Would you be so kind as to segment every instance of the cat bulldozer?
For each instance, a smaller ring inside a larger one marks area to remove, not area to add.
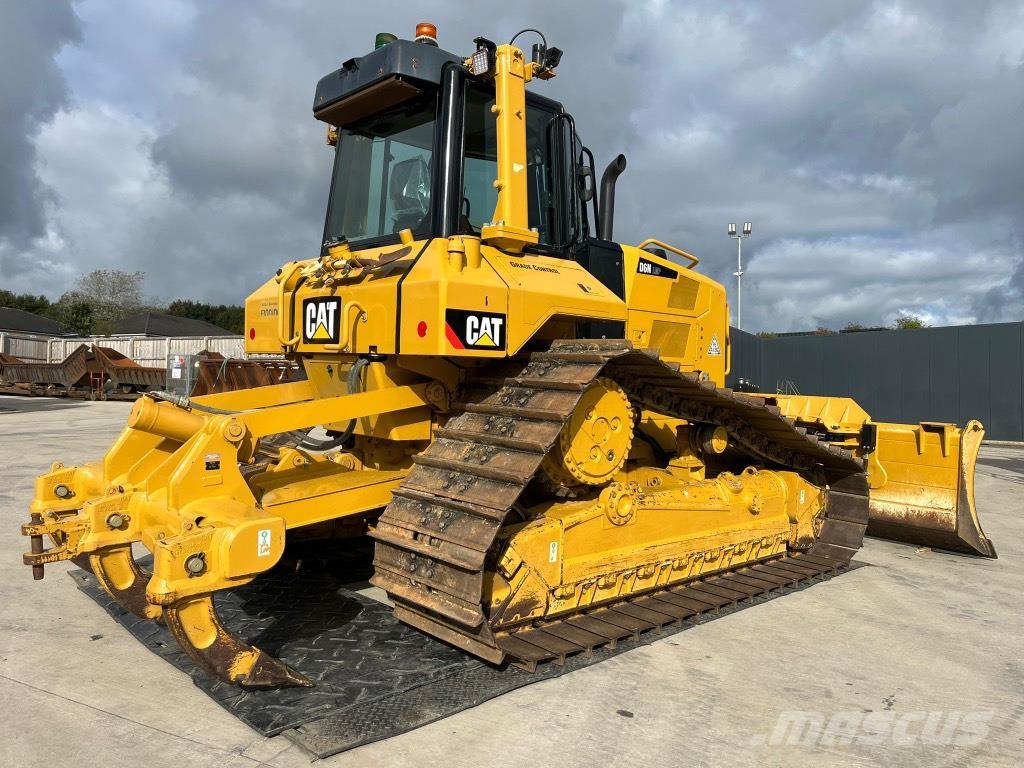
[[[149,391],[134,404],[123,431],[100,461],[73,467],[57,463],[35,483],[24,561],[40,579],[46,564],[68,559],[88,570],[124,610],[163,623],[198,667],[222,680],[253,688],[312,685],[307,676],[233,634],[218,618],[213,597],[274,569],[290,539],[328,528],[374,539],[373,584],[385,590],[399,620],[491,663],[534,668],[718,606],[844,568],[869,533],[994,558],[975,509],[972,484],[982,425],[877,423],[850,398],[736,393],[724,386],[730,363],[729,309],[723,286],[697,271],[698,257],[655,238],[629,245],[613,238],[615,184],[627,161],[619,154],[597,180],[593,158],[565,107],[526,86],[553,77],[562,52],[542,39],[530,51],[478,37],[468,57],[440,49],[432,25],[423,24],[412,41],[381,35],[373,52],[347,61],[318,82],[313,108],[333,153],[333,172],[321,252],[285,264],[246,300],[246,350],[253,355],[283,355],[303,366],[306,380],[194,397]]]

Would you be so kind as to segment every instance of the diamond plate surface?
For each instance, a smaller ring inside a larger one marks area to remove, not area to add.
[[[393,697],[411,688],[482,665],[480,661],[399,623],[389,607],[352,591],[351,586],[371,575],[372,545],[364,541],[329,545],[336,554],[328,559],[291,559],[248,585],[216,595],[216,606],[225,626],[241,638],[278,657],[314,681],[317,687],[249,691],[211,679],[195,668],[164,626],[129,615],[108,597],[91,574],[73,570],[72,575],[79,586],[145,646],[191,676],[195,684],[217,702],[260,733],[270,737],[337,708],[358,706],[381,697]]]
[[[372,545],[367,541],[330,544],[332,555],[299,559],[289,551],[288,560],[250,584],[217,596],[216,604],[225,626],[247,641],[276,656],[316,682],[316,687],[248,691],[210,679],[194,667],[163,625],[139,619],[117,607],[89,573],[74,569],[69,573],[79,587],[151,651],[191,676],[194,684],[231,713],[264,736],[283,734],[320,758],[417,728],[528,684],[582,668],[706,620],[710,617],[642,635],[640,639],[621,641],[614,651],[606,648],[567,659],[565,665],[545,664],[532,674],[513,667],[496,668],[398,622],[389,607],[353,591],[372,571]]]

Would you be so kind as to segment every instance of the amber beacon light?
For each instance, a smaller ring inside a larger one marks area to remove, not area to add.
[[[416,27],[415,38],[416,42],[426,43],[430,44],[437,45],[437,29],[434,24],[427,22],[420,22]]]

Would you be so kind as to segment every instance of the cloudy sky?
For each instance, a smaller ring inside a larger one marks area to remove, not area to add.
[[[782,330],[890,322],[901,313],[919,314],[933,325],[1022,320],[1024,302],[1024,0],[918,0],[905,2],[684,0],[495,3],[422,0],[416,3],[265,0],[206,2],[199,0],[0,0],[0,288],[59,296],[83,272],[98,268],[142,269],[154,299],[192,298],[236,303],[284,262],[317,254],[332,158],[310,109],[315,81],[345,59],[368,51],[378,30],[410,37],[417,21],[435,21],[443,47],[464,53],[478,34],[502,41],[522,27],[540,27],[565,54],[557,79],[536,86],[565,102],[602,166],[619,150],[630,160],[617,200],[617,238],[630,243],[654,235],[698,254],[702,269],[734,289],[735,248],[724,232],[727,221],[753,220],[754,235],[745,245],[744,328]]]

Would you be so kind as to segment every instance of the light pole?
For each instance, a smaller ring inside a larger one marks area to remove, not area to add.
[[[734,223],[728,223],[728,235],[737,241],[737,270],[734,274],[737,278],[737,320],[736,325],[737,329],[742,330],[741,321],[741,315],[742,303],[741,290],[742,286],[741,281],[744,273],[742,269],[742,240],[750,235],[752,231],[752,222],[745,222],[742,227],[741,231],[737,232],[737,225]]]

